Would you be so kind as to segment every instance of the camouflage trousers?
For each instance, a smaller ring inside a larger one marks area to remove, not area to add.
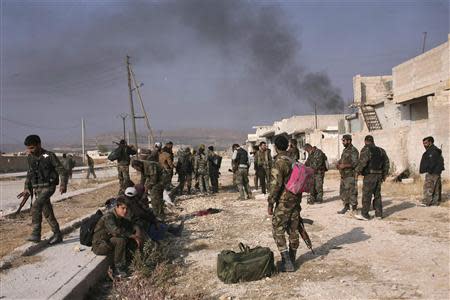
[[[289,239],[289,248],[296,250],[299,246],[299,234],[298,230],[300,219],[300,214],[301,208],[299,202],[282,202],[278,203],[274,210],[272,218],[272,229],[273,237],[277,246],[278,250],[281,252],[288,250],[285,235],[287,232]]]
[[[357,179],[353,176],[349,177],[341,178],[340,185],[340,198],[342,199],[344,206],[348,206],[350,205],[356,207],[357,205],[357,197],[358,193],[357,186]]]
[[[179,184],[172,190],[170,194],[170,198],[172,199],[177,195],[182,195],[183,193],[184,187],[186,184],[187,188],[189,194],[191,190],[192,179],[192,175],[191,174],[187,175],[183,174],[178,174]]]
[[[436,174],[431,174],[427,173],[425,176],[425,180],[423,188],[423,199],[422,203],[428,206],[434,205],[438,205],[441,201],[442,186],[441,181],[441,176]]]
[[[119,194],[124,194],[125,189],[130,186],[129,185],[131,180],[130,179],[129,170],[129,166],[120,166],[120,165],[117,167],[118,171],[118,176],[120,189],[119,190]]]
[[[47,187],[41,187],[34,190],[36,198],[31,208],[32,222],[33,227],[32,234],[36,236],[41,236],[42,220],[42,216],[43,214],[51,228],[54,233],[60,233],[60,228],[55,216],[52,205],[50,201],[50,198],[54,193],[56,189],[56,186],[51,186]]]
[[[382,178],[382,174],[369,174],[364,176],[363,182],[362,193],[362,205],[361,214],[364,216],[368,216],[372,202],[372,195],[373,197],[373,207],[375,211],[375,217],[382,217],[382,203],[381,192]]]
[[[163,186],[158,184],[150,189],[149,194],[151,201],[151,205],[155,216],[162,220],[164,220],[165,215],[164,210],[164,203],[163,196],[164,188]]]
[[[321,203],[323,200],[323,191],[324,175],[326,175],[322,172],[319,172],[314,174],[314,183],[308,198],[308,203],[314,203],[316,202]]]
[[[204,193],[208,193],[209,191],[209,181],[210,181],[208,172],[202,172],[197,174],[199,175],[197,176],[199,183],[199,187],[200,191]]]
[[[254,181],[254,185],[255,189],[256,189],[260,188],[258,186],[259,178],[257,170],[255,170]]]
[[[240,200],[245,200],[247,196],[247,198],[253,197],[252,196],[252,195],[249,184],[248,172],[248,168],[239,168],[236,173],[236,182],[240,195]]]
[[[89,179],[91,174],[92,174],[94,178],[98,178],[97,177],[95,173],[94,167],[93,166],[89,166],[88,169],[86,178]]]
[[[172,176],[173,178],[173,173],[169,170],[167,170],[163,169],[162,174],[162,178],[164,189],[169,190],[170,190],[172,186],[171,187]]]
[[[267,192],[270,188],[270,172],[271,174],[270,168],[259,167],[257,171],[257,175],[258,175],[261,187],[262,193],[264,194],[268,193]]]
[[[108,241],[100,240],[92,245],[92,251],[97,255],[105,255],[113,257],[114,266],[117,268],[126,268],[126,254],[128,239],[120,237],[113,237]]]

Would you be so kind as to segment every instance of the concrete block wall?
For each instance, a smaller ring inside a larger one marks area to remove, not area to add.
[[[396,102],[401,103],[405,101],[434,93],[437,90],[448,89],[450,85],[450,41],[447,42],[407,61],[393,68],[393,88]]]
[[[359,104],[367,104],[371,105],[380,103],[385,100],[387,95],[392,92],[392,75],[374,76],[366,76],[356,75],[353,79],[354,99],[354,103]]]

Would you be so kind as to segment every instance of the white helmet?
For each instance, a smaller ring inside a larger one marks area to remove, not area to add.
[[[137,195],[137,190],[133,187],[129,187],[125,189],[125,196],[129,197],[133,197]]]

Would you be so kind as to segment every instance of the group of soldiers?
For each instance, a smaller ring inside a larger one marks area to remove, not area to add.
[[[163,194],[164,189],[171,190],[172,197],[183,193],[186,184],[188,194],[191,190],[191,183],[194,176],[202,192],[207,193],[218,193],[218,182],[221,157],[214,152],[214,148],[200,145],[194,153],[188,148],[180,149],[177,161],[174,165],[173,143],[167,142],[163,148],[159,142],[147,157],[131,159],[138,152],[122,140],[109,158],[117,161],[120,188],[114,208],[96,228],[96,253],[114,253],[116,263],[121,267],[124,261],[124,246],[132,239],[139,248],[145,236],[140,231],[149,232],[149,226],[165,220]],[[300,206],[302,194],[293,194],[285,188],[294,163],[299,160],[300,153],[295,140],[289,140],[281,135],[274,140],[275,157],[273,157],[265,142],[261,142],[257,151],[253,152],[256,175],[261,183],[262,192],[268,193],[268,214],[272,216],[272,233],[282,258],[281,271],[294,271],[294,262],[299,242]],[[351,211],[355,217],[361,220],[370,220],[369,211],[373,205],[376,218],[382,219],[383,215],[381,196],[381,186],[389,172],[389,159],[384,149],[375,145],[373,136],[367,135],[364,140],[365,144],[360,153],[352,144],[352,136],[347,134],[341,138],[344,149],[336,166],[340,174],[340,194],[344,207],[337,213],[342,214]],[[62,235],[50,201],[58,185],[60,193],[65,193],[70,172],[73,167],[64,166],[54,153],[42,148],[40,137],[36,135],[28,135],[24,142],[28,152],[28,170],[23,192],[17,196],[25,200],[34,194],[35,198],[31,211],[33,229],[28,241],[40,242],[43,215],[54,232],[48,243],[52,245],[62,241]],[[425,150],[420,165],[420,173],[425,173],[423,206],[438,205],[441,200],[441,174],[444,169],[444,162],[441,150],[435,146],[433,137],[427,137],[422,140]],[[324,174],[328,169],[327,156],[319,149],[307,143],[303,148],[309,155],[304,165],[314,169],[314,184],[308,199],[308,204],[322,203]],[[253,198],[249,185],[248,172],[250,164],[248,152],[237,144],[234,144],[232,157],[233,175],[239,190],[239,200]],[[357,177],[363,175],[362,200],[362,207],[360,216],[355,214],[358,205]],[[129,167],[130,163],[140,174],[140,183],[136,185],[130,180]],[[127,210],[134,211],[133,215],[142,222],[139,229],[139,222],[130,223],[126,220]],[[175,170],[178,174],[179,184],[175,187],[170,187]],[[151,198],[151,210],[148,204],[147,195]],[[285,241],[288,234],[289,244]]]

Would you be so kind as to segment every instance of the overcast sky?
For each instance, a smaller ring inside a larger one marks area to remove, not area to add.
[[[310,114],[316,102],[319,113],[342,112],[352,97],[352,76],[390,74],[392,67],[420,53],[422,49],[423,32],[427,32],[426,48],[429,49],[447,41],[449,29],[449,2],[436,0],[422,1],[235,1],[194,0],[172,1],[70,1],[66,0],[40,1],[1,0],[1,143],[21,143],[27,134],[38,133],[48,142],[67,142],[80,140],[80,118],[85,117],[89,137],[104,132],[121,131],[121,120],[116,116],[123,112],[129,113],[128,90],[125,63],[126,54],[130,55],[133,69],[139,82],[145,83],[141,90],[152,127],[164,130],[196,127],[231,128],[251,133],[253,125],[267,124],[294,114]],[[138,129],[144,130],[143,122],[139,121]]]

